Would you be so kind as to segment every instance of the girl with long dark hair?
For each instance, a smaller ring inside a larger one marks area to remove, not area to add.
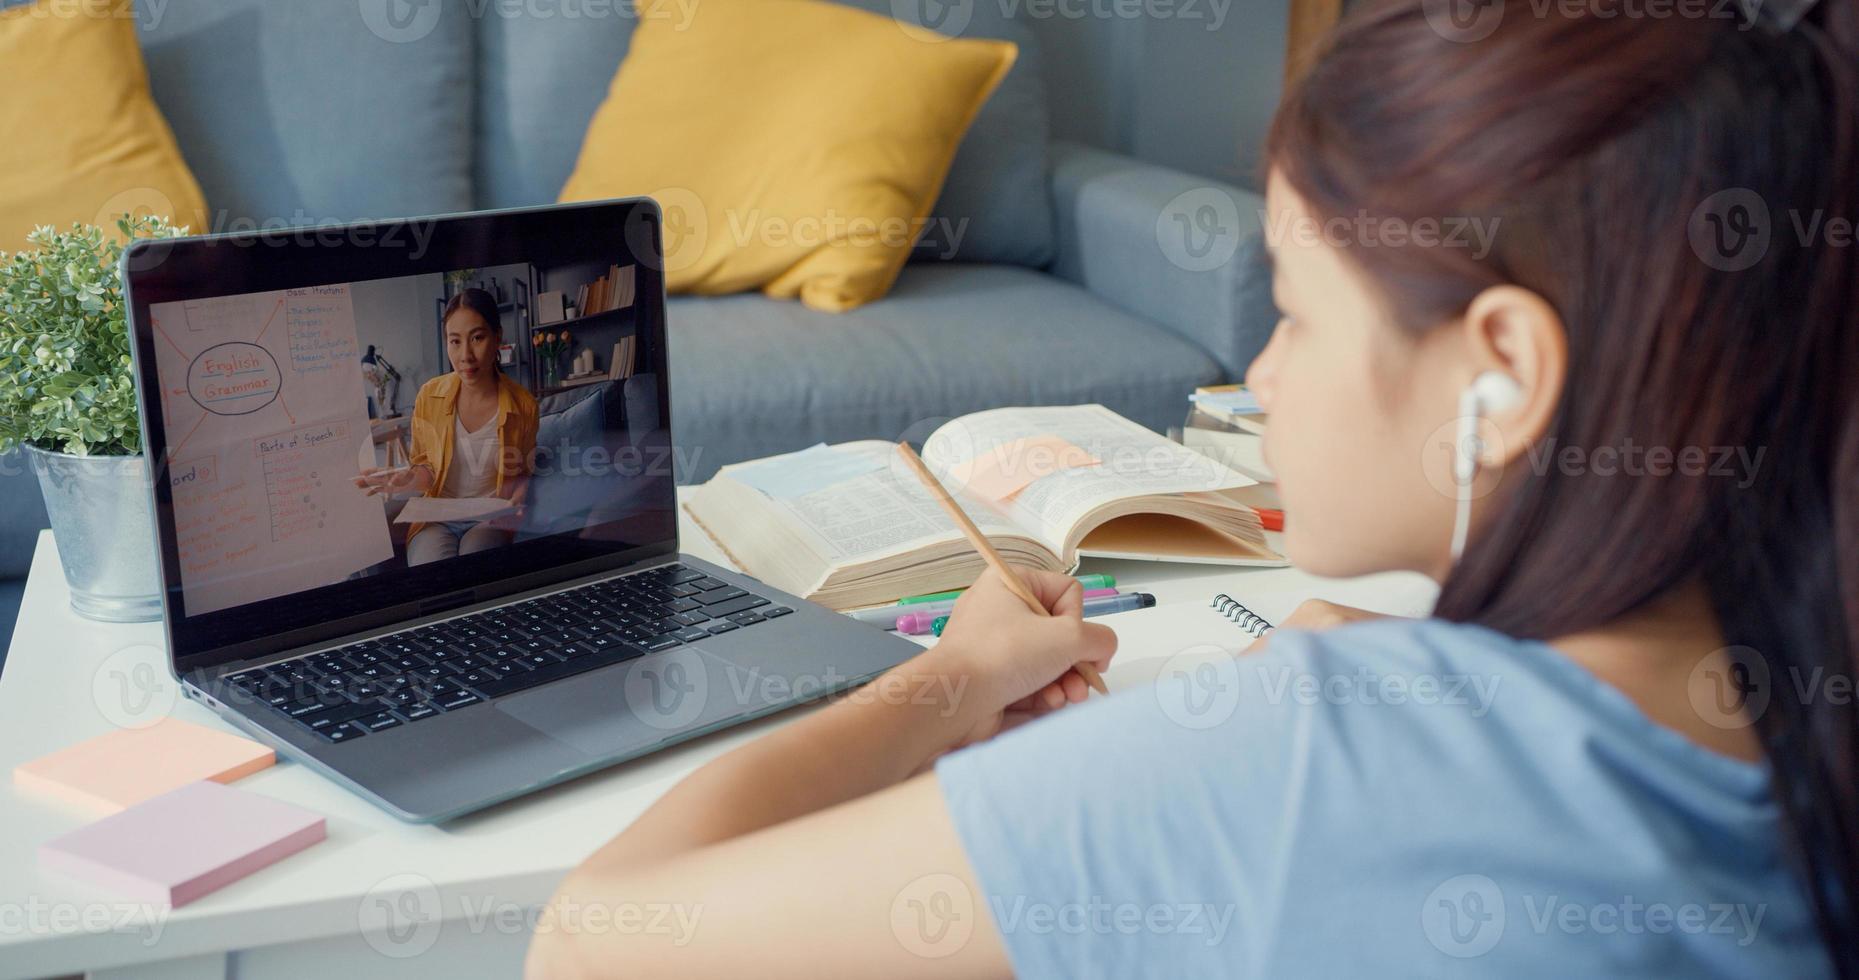
[[[1627,17],[1617,5],[1483,5],[1444,20],[1432,0],[1370,0],[1351,14],[1282,105],[1270,137],[1266,224],[1282,321],[1247,379],[1271,413],[1266,450],[1287,507],[1290,557],[1323,575],[1417,569],[1442,583],[1431,619],[1376,619],[1318,606],[1256,650],[1019,726],[1085,696],[1073,665],[1109,662],[1111,633],[1079,619],[1079,587],[1055,575],[1027,575],[1053,615],[1032,616],[992,577],[965,595],[940,643],[867,689],[720,758],[686,779],[569,877],[537,929],[531,975],[826,976],[1859,976],[1859,718],[1852,685],[1859,640],[1859,157],[1859,14],[1850,0],[1825,0],[1799,23],[1777,2],[1747,23],[1722,5],[1677,5],[1661,17]],[[615,906],[665,910],[661,928],[620,928]],[[1496,231],[1484,249],[1449,231],[1472,221]]]

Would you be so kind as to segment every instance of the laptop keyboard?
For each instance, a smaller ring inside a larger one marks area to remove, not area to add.
[[[419,721],[645,655],[747,627],[789,614],[793,611],[693,569],[673,564],[234,674],[226,679],[235,689],[280,711],[329,742],[342,742]]]

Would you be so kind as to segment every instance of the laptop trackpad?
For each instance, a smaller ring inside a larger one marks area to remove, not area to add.
[[[750,672],[693,647],[679,647],[496,702],[496,709],[592,756],[603,757],[647,747],[671,736],[706,727],[776,703],[778,689],[755,682]]]

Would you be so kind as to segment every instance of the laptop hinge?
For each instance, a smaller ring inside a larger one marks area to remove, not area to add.
[[[475,590],[464,590],[450,594],[425,600],[420,603],[418,615],[423,616],[447,611],[470,604],[478,598]]]

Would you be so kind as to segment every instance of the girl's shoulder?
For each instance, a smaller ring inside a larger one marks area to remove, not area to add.
[[[1293,771],[1362,784],[1361,773],[1402,774],[1391,783],[1404,797],[1432,779],[1434,799],[1453,799],[1473,785],[1487,801],[1502,797],[1518,802],[1561,796],[1605,797],[1626,781],[1665,787],[1665,794],[1765,806],[1767,779],[1764,767],[1718,755],[1653,722],[1634,701],[1549,645],[1475,625],[1432,619],[1395,618],[1360,622],[1320,631],[1278,630],[1261,652],[1235,656],[1217,647],[1191,647],[1161,661],[1153,685],[1125,689],[1062,722],[1099,752],[1127,752],[1132,770],[1156,758],[1174,758],[1206,774],[1272,757],[1290,786]]]
[[[1409,771],[1418,759],[1430,759],[1445,771],[1472,777],[1486,796],[1510,795],[1517,801],[1557,797],[1604,797],[1626,783],[1660,787],[1664,796],[1713,801],[1693,808],[1700,820],[1735,809],[1760,810],[1767,807],[1767,768],[1712,752],[1657,722],[1625,694],[1544,641],[1517,638],[1482,626],[1435,619],[1389,618],[1316,631],[1280,630],[1260,654],[1236,658],[1226,670],[1238,703],[1234,714],[1262,730],[1247,733],[1246,740],[1280,738],[1297,729],[1305,747],[1326,743],[1331,750],[1308,760],[1319,769],[1345,757],[1393,771]],[[1200,696],[1196,675],[1179,672],[1157,687],[1164,707],[1185,710]]]
[[[532,416],[536,415],[538,410],[538,402],[534,395],[523,385],[513,380],[506,375],[500,375],[501,386],[511,400],[512,405],[521,413]]]
[[[456,374],[448,372],[436,376],[424,382],[418,390],[416,398],[444,397],[457,385],[458,381]]]

